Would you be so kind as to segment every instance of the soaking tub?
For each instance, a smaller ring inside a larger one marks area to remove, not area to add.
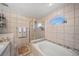
[[[77,55],[75,52],[70,49],[68,49],[66,48],[53,43],[46,40],[42,40],[44,41],[34,42],[32,42],[32,51],[34,56],[72,56]]]

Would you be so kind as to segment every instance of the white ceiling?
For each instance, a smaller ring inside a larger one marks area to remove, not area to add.
[[[53,2],[52,6],[49,6],[49,3],[7,3],[8,7],[15,11],[15,12],[25,16],[29,16],[39,18],[47,15],[57,7],[58,7],[63,4],[54,4]]]

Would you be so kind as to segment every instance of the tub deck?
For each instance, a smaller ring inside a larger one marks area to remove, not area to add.
[[[32,43],[32,47],[33,49],[32,50],[34,54],[34,55],[38,56],[36,55],[43,56],[77,56],[77,52],[76,54],[73,50],[69,49],[66,48],[58,45],[50,42],[46,40],[41,41]]]

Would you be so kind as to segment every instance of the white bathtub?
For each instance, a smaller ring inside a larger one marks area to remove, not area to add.
[[[60,46],[56,44],[54,44],[46,40],[38,42],[34,43],[36,42],[32,43],[32,51],[34,56],[72,56],[77,55],[75,52],[70,49],[68,49],[64,47]]]

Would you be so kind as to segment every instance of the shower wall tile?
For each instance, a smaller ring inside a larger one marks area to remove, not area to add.
[[[79,50],[79,43],[75,43],[74,48]]]
[[[59,33],[61,32],[58,33],[57,31],[57,42],[63,44],[64,44],[64,35],[63,34],[65,33]]]
[[[78,49],[79,51],[79,4],[75,4],[75,36],[74,34],[75,38],[74,36],[75,40],[74,38],[74,43],[75,47],[74,45],[75,49]]]
[[[75,46],[76,44],[77,42],[79,46],[79,39],[77,40],[76,38],[74,42],[75,42]]]
[[[56,12],[57,12],[56,15],[57,16],[58,15],[62,15],[60,16],[64,15],[64,8],[58,8]]]
[[[75,43],[77,39],[78,40],[79,40],[79,33],[75,33],[75,38],[74,36],[75,40]],[[79,41],[78,41],[76,42],[79,42]]]
[[[74,48],[79,50],[79,40],[77,39],[75,39],[74,44]]]
[[[56,32],[64,33],[65,31],[63,30],[65,30],[64,26],[66,25],[59,25],[61,26],[57,26],[56,30],[58,30]]]
[[[65,12],[64,11],[65,20],[67,21],[66,25],[74,25],[74,9],[71,10],[73,11]]]
[[[75,33],[79,33],[79,26],[77,24],[75,27]]]
[[[74,34],[72,33],[65,33],[65,39],[64,37],[65,41],[74,41]]]
[[[62,16],[60,15],[65,16],[65,20],[68,22],[58,26],[51,25],[47,23],[44,24],[46,24],[45,33],[45,38],[47,38],[47,39],[55,42],[69,47],[74,48],[74,44],[75,46],[74,42],[75,38],[74,39],[75,35],[74,37],[75,26],[74,28],[75,24],[74,20],[75,22],[74,15],[74,4],[66,4],[63,6],[65,7],[59,8],[52,13],[52,16],[50,16],[50,19],[48,18],[47,20],[50,20],[53,16],[54,19],[55,16]],[[50,29],[50,33],[49,31]],[[53,15],[53,14],[54,14],[55,15]],[[49,21],[47,21],[47,22],[48,22]],[[50,26],[49,27],[49,25],[50,25]]]
[[[74,5],[73,7],[74,4],[70,3],[69,4],[65,4],[64,9],[64,11],[65,13],[72,12],[74,8],[73,9]]]
[[[75,4],[75,17],[79,17],[79,4]]]
[[[65,4],[64,7],[60,8],[59,8],[51,13],[51,17],[50,15],[47,16],[47,20],[46,18],[47,22],[44,24],[46,25],[45,28],[46,26],[45,31],[45,38],[47,38],[47,39],[55,42],[69,47],[74,48],[79,50],[79,3],[75,4],[71,3],[72,4]],[[65,20],[67,20],[67,23],[66,23],[62,25],[57,26],[51,25],[48,23],[50,20],[50,19],[55,17],[56,16],[61,16],[61,15],[65,16]],[[49,16],[49,19],[48,17]]]
[[[57,31],[57,39],[62,40],[64,39],[64,35],[63,34],[65,33],[59,33],[61,32],[58,33]]]
[[[75,12],[75,14],[76,12],[75,17],[79,17],[79,9],[75,10]]]
[[[72,48],[74,47],[74,41],[65,41],[65,45]]]
[[[77,26],[78,28],[79,24],[79,17],[75,17],[75,26]]]
[[[47,39],[54,42],[57,42],[56,36],[55,35],[51,37],[51,36],[48,35],[46,39]],[[51,38],[49,39],[49,38]],[[53,38],[52,38],[53,37]]]
[[[65,26],[65,33],[74,33],[74,26]]]
[[[68,12],[64,12],[65,18],[68,19],[74,17],[74,8],[72,11]]]
[[[79,9],[79,3],[75,3],[75,9]]]

